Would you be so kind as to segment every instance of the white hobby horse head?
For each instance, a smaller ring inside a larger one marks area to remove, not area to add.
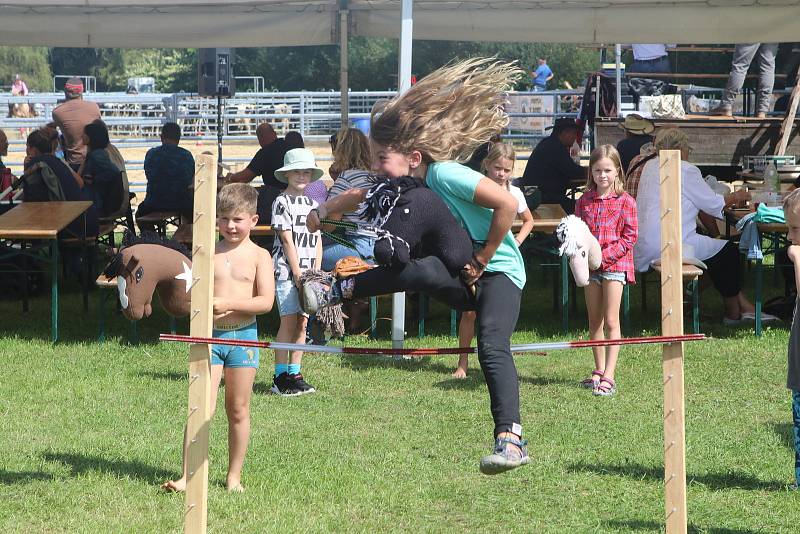
[[[590,272],[599,269],[602,261],[602,252],[598,241],[591,233],[584,221],[574,215],[569,215],[561,220],[556,230],[556,236],[562,244],[559,249],[559,255],[566,255],[569,259],[569,264],[577,286],[584,287],[588,285]]]

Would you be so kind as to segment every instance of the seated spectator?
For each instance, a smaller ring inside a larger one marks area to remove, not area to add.
[[[640,154],[641,148],[646,145],[652,143],[652,133],[656,130],[653,122],[636,114],[630,114],[625,117],[624,121],[620,126],[626,131],[626,137],[617,144],[616,147],[621,159],[623,170],[627,175],[631,161]]]
[[[657,156],[653,143],[644,145],[640,150],[640,153],[631,160],[628,171],[625,174],[625,191],[635,199],[638,192],[638,187],[643,169],[646,163]]]
[[[79,169],[87,154],[87,148],[83,141],[84,127],[93,121],[101,118],[100,110],[97,103],[83,100],[84,85],[80,78],[72,77],[65,82],[64,91],[66,101],[55,108],[52,113],[52,117],[55,124],[62,132],[64,139],[63,145],[66,162],[75,170]]]
[[[587,169],[575,162],[570,155],[570,149],[575,142],[577,132],[580,128],[572,118],[558,118],[555,122],[550,135],[538,143],[531,154],[522,177],[519,182],[519,186],[537,186],[542,193],[542,203],[558,203],[569,214],[574,212],[575,201],[567,196],[567,191],[570,187],[572,181],[585,181],[587,177]]]
[[[267,225],[271,223],[272,211],[272,205],[274,201],[286,185],[276,179],[274,175],[275,171],[283,166],[285,154],[288,150],[286,140],[278,138],[272,126],[268,123],[261,123],[256,130],[256,134],[260,147],[246,168],[235,173],[228,173],[224,178],[223,183],[241,182],[246,183],[252,181],[255,177],[261,175],[265,187],[258,188],[259,195],[258,199],[257,210],[259,217],[259,223]],[[258,240],[262,246],[272,246],[267,240]]]
[[[1,159],[8,154],[9,143],[6,135],[4,131],[0,128],[0,170],[5,169],[5,165]]]
[[[299,132],[295,131],[290,131],[284,136],[284,140],[286,145],[287,151],[292,149],[299,148],[305,148],[304,140],[302,136]]]
[[[331,173],[336,173],[337,177],[328,193],[328,199],[332,199],[343,192],[355,188],[361,189],[370,187],[371,183],[369,178],[372,161],[371,151],[368,138],[357,128],[347,128],[339,132],[336,144],[336,148],[333,154],[334,160],[331,166]],[[360,255],[364,258],[372,258],[374,242],[372,238],[352,234],[345,232],[344,237],[355,246],[356,250],[323,238],[323,250],[322,269],[328,271],[332,270],[338,260],[346,256]],[[354,211],[340,216],[329,215],[330,219],[339,218],[346,221],[364,223]],[[326,228],[329,232],[333,228]]]
[[[53,154],[53,146],[58,134],[54,128],[44,127],[30,133],[26,142],[26,155],[22,179],[23,200],[29,202],[68,201],[78,201],[93,200],[91,192],[84,188],[83,180],[68,165]],[[60,233],[58,237],[77,237],[96,236],[98,231],[98,220],[96,208],[93,204],[84,214],[69,225]]]
[[[144,167],[147,183],[145,197],[137,208],[136,218],[155,212],[168,211],[178,211],[184,219],[191,220],[193,207],[193,187],[195,171],[195,162],[191,152],[179,146],[181,131],[179,124],[168,122],[162,126],[160,137],[162,145],[149,149],[145,157]],[[141,230],[154,231],[153,225],[136,221]]]
[[[724,325],[731,325],[755,318],[755,307],[742,293],[741,274],[738,246],[734,242],[702,235],[697,232],[697,219],[699,214],[704,213],[723,220],[723,208],[727,205],[747,200],[750,196],[747,191],[737,191],[724,196],[715,193],[708,185],[697,167],[687,162],[690,149],[686,134],[675,128],[658,131],[655,142],[656,150],[681,150],[681,194],[682,238],[684,257],[700,260],[705,263],[713,285],[722,296],[724,304]],[[660,160],[657,155],[645,164],[640,180],[636,199],[639,218],[639,237],[634,249],[634,263],[637,271],[644,272],[649,270],[653,261],[661,258]],[[777,318],[762,313],[762,320],[769,321]]]
[[[98,119],[85,126],[83,143],[87,146],[87,155],[78,172],[89,190],[93,191],[94,201],[99,217],[107,217],[118,212],[123,204],[124,189],[121,170],[111,161],[107,149],[110,143],[107,129],[105,123]]]

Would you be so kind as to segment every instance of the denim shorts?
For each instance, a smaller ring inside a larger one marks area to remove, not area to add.
[[[299,291],[292,280],[276,280],[275,292],[280,316],[296,314],[301,314],[307,318],[308,314],[303,313],[299,298]]]
[[[259,349],[253,348],[229,345],[221,345],[213,344],[211,350],[211,365],[222,365],[227,368],[259,368]],[[256,323],[255,321],[247,325],[237,325],[220,329],[216,328],[213,329],[213,337],[225,339],[254,341],[258,341]]]
[[[602,280],[615,281],[621,282],[624,286],[626,283],[626,273],[622,272],[600,271],[596,271],[591,273],[589,278],[590,282],[594,282],[602,286]]]

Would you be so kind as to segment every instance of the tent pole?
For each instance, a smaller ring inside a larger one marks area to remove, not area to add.
[[[621,44],[615,44],[616,82],[616,94],[617,116],[622,116],[621,107]]]
[[[349,19],[348,0],[341,0],[340,4],[339,19],[340,59],[340,91],[341,113],[341,128],[346,128],[349,123],[349,84],[348,77],[349,73],[348,58]]]
[[[401,31],[399,49],[398,84],[398,94],[402,94],[410,88],[411,80],[412,47],[413,33],[413,0],[402,0],[401,11]],[[405,293],[394,293],[392,297],[392,322],[391,335],[393,348],[402,348],[404,342],[405,320]]]

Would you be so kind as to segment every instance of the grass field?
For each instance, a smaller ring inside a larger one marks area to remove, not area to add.
[[[576,384],[591,368],[591,355],[586,349],[519,356],[523,421],[533,463],[503,476],[487,477],[477,472],[478,458],[490,450],[492,428],[485,385],[475,362],[465,382],[449,378],[456,357],[401,361],[371,357],[308,355],[303,372],[319,393],[291,400],[267,395],[271,379],[271,354],[264,350],[252,404],[252,437],[244,472],[245,495],[228,495],[224,489],[227,455],[224,410],[219,409],[212,428],[210,453],[209,528],[210,532],[500,532],[659,532],[663,525],[661,348],[650,346],[623,349],[618,377],[619,393],[615,398],[596,398]],[[96,343],[96,310],[83,314],[75,291],[62,301],[62,343],[49,344],[49,299],[39,296],[26,316],[17,302],[0,301],[0,350],[4,365],[0,388],[0,532],[179,532],[182,527],[182,496],[161,494],[158,484],[179,474],[181,437],[186,413],[186,346],[155,342],[168,323],[161,312],[139,325],[140,345],[126,345],[127,324],[118,315],[110,319],[108,342]],[[688,504],[691,531],[724,534],[796,532],[800,521],[800,493],[787,491],[793,473],[789,395],[785,387],[787,325],[771,328],[758,340],[748,331],[719,328],[718,297],[710,290],[703,295],[704,330],[715,339],[686,345]],[[514,343],[562,339],[550,299],[538,267],[532,274]],[[410,346],[450,345],[444,310],[433,310],[429,326],[435,335],[408,341]],[[639,313],[637,291],[633,291],[634,332],[657,333],[656,300],[647,315]],[[585,337],[585,320],[581,305],[573,320],[572,337]],[[275,313],[262,320],[262,337],[270,339],[277,327]],[[365,345],[378,343],[356,335],[347,344]]]

